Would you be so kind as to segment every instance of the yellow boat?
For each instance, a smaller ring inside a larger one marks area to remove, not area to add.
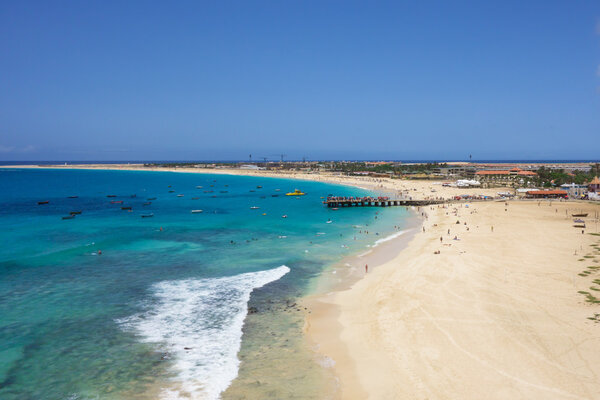
[[[286,196],[301,196],[306,194],[302,192],[298,189],[295,189],[294,192],[292,192],[286,193]]]

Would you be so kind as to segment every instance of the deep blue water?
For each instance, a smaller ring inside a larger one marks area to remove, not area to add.
[[[172,398],[184,392],[200,398],[216,398],[236,375],[241,328],[251,293],[258,293],[276,300],[305,293],[311,281],[327,265],[364,248],[403,224],[407,212],[403,209],[351,209],[332,211],[321,205],[321,198],[329,193],[351,195],[367,194],[362,190],[319,183],[252,177],[137,171],[61,170],[0,170],[0,399],[51,399],[134,398],[154,387],[176,382],[181,393],[171,391]],[[289,197],[283,194],[298,187],[307,196]],[[74,219],[61,219],[72,211],[82,211]],[[357,234],[368,226],[370,234]],[[183,351],[191,342],[193,349]]]

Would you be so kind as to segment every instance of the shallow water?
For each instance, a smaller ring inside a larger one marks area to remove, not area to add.
[[[0,244],[0,399],[115,399],[156,397],[214,399],[233,382],[223,398],[243,398],[257,392],[263,398],[315,398],[332,387],[322,367],[315,361],[302,336],[303,311],[292,306],[326,266],[383,238],[405,222],[406,211],[402,208],[329,210],[319,202],[328,193],[354,195],[367,193],[362,190],[319,183],[250,177],[137,171],[57,170],[0,170]],[[308,194],[299,198],[283,196],[297,187]],[[61,220],[71,211],[83,211],[73,219]],[[368,227],[369,235],[352,226]],[[191,214],[192,209],[202,209],[203,213]]]

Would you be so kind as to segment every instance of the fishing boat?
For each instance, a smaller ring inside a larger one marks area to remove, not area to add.
[[[191,213],[201,213],[204,211],[200,209],[196,209],[198,210],[191,210]]]
[[[49,201],[38,201],[37,203],[38,205],[42,205],[49,204]]]
[[[588,215],[588,213],[576,213],[571,215],[573,216],[571,217],[587,217]]]
[[[143,214],[142,213],[141,218],[149,218],[154,216],[154,214],[152,213],[150,214]]]
[[[78,198],[78,196],[68,196],[69,199],[73,199]]]
[[[261,208],[257,206],[254,206],[250,207],[250,209],[257,209]]]
[[[282,218],[286,218],[289,216],[286,215],[282,215]]]
[[[204,187],[202,186],[196,186],[196,189],[201,189]]]
[[[132,210],[132,207],[130,206],[125,206],[120,208],[122,209],[120,210]]]
[[[74,219],[75,217],[75,215],[70,215],[68,216],[63,216],[62,218],[63,220]]]
[[[72,211],[71,210],[70,215],[79,215],[83,212],[81,211]]]
[[[167,191],[170,193],[174,193],[176,191],[172,190]]]
[[[114,204],[123,204],[123,201],[112,201],[109,203]]]
[[[264,187],[259,185],[255,187],[258,189],[260,189]]]
[[[286,196],[302,196],[306,194],[298,189],[295,189],[294,192],[292,192],[286,193]]]
[[[108,198],[113,198],[118,196],[114,195],[111,194],[106,196]]]
[[[182,194],[178,194],[177,197],[184,197],[184,195]]]

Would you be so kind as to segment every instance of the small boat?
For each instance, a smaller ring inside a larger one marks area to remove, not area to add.
[[[264,188],[263,187],[259,185],[255,187],[257,188],[258,189]]]
[[[121,210],[132,210],[132,207],[130,206],[124,206],[126,207],[121,207]]]
[[[62,218],[63,220],[74,219],[75,217],[75,215],[70,215],[68,216],[63,216]]]
[[[154,214],[152,213],[150,214],[143,214],[142,213],[141,218],[149,218],[154,216]]]
[[[130,194],[130,198],[135,198],[138,196],[136,194],[132,194],[131,196]]]
[[[201,213],[204,211],[202,210],[199,209],[195,210],[191,210],[191,213]]]
[[[123,201],[112,201],[109,203],[114,204],[123,204]]]
[[[198,200],[201,198],[197,197],[193,197],[190,199],[194,200]]]
[[[158,199],[155,197],[150,197],[152,198],[147,198],[148,201],[152,201]]]
[[[220,191],[220,193],[228,193],[228,191],[227,190],[224,190]]]
[[[49,204],[49,201],[38,201],[37,203],[38,205],[42,205]]]
[[[270,196],[274,197],[278,197],[280,195],[277,194],[273,194]]]
[[[328,224],[329,224],[333,222],[333,221],[329,219],[329,220],[325,222]]]
[[[182,194],[178,194],[177,197],[184,197],[184,195]]]
[[[81,211],[72,211],[71,210],[70,215],[79,215],[83,212]]]
[[[115,195],[108,195],[105,197],[110,198],[118,197]]]
[[[201,189],[204,187],[202,186],[196,186],[196,189]]]
[[[230,186],[226,184],[225,186],[224,184],[224,187],[228,187]]]
[[[173,185],[168,185],[168,188],[171,188],[172,186]]]
[[[332,210],[336,211],[340,208],[335,207],[330,209],[332,209]]]
[[[251,190],[248,192],[255,192],[255,190]]]
[[[250,209],[257,209],[261,208],[257,206],[254,206],[250,207]]]
[[[282,218],[286,218],[289,216],[286,215],[282,215]]]
[[[69,199],[73,199],[78,198],[78,196],[68,196]]]
[[[275,191],[280,191],[282,189],[275,189]]]
[[[572,217],[587,217],[588,215],[588,213],[575,213],[577,214],[572,214]]]
[[[147,202],[143,203],[143,206],[151,205],[153,203],[151,202]]]
[[[266,216],[268,214],[266,213],[262,213],[263,216]]]
[[[295,189],[294,192],[292,192],[286,193],[286,196],[302,196],[306,194],[304,193],[298,189]]]
[[[211,190],[205,190],[204,193],[212,193],[215,191]]]
[[[174,193],[176,191],[172,190],[167,191],[170,193]]]

